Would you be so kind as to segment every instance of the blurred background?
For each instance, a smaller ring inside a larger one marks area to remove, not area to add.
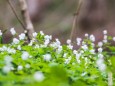
[[[26,0],[28,5],[28,10],[30,14],[31,19],[34,25],[36,33],[37,32],[42,31],[46,34],[52,35],[54,39],[55,38],[59,38],[62,42],[63,43],[65,43],[66,40],[69,39],[72,27],[74,16],[73,16],[76,11],[78,5],[78,1],[80,0]],[[115,14],[114,16],[115,10],[115,0],[84,0],[79,13],[78,23],[76,23],[76,30],[74,34],[74,41],[76,37],[83,37],[85,32],[86,33],[93,34],[99,38],[98,41],[102,38],[100,38],[102,33],[99,33],[105,29],[106,29],[109,31],[108,33],[113,36],[115,36],[115,23],[114,25],[115,19]],[[20,24],[17,20],[10,7],[6,0],[0,0],[0,29],[4,31],[5,30],[14,27],[19,34],[24,31]],[[18,0],[10,0],[12,3],[19,17],[22,19],[21,15],[20,8]],[[4,35],[4,42],[8,42],[10,39],[11,35],[9,29]]]

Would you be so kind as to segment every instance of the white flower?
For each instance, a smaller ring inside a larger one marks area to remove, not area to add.
[[[66,58],[67,57],[67,53],[64,53],[63,57]]]
[[[57,50],[58,55],[60,52],[61,54],[62,49],[62,46],[59,46]]]
[[[22,70],[23,68],[23,66],[19,65],[17,69],[18,70]]]
[[[5,56],[4,60],[7,65],[10,65],[12,61],[13,60],[11,56]]]
[[[98,58],[103,58],[104,56],[102,54],[98,54]]]
[[[16,32],[13,27],[12,29],[11,27],[10,31],[13,36],[14,34],[15,36]]]
[[[35,31],[33,34],[33,37],[36,37],[37,35],[37,33]]]
[[[51,34],[50,36],[48,35],[47,34],[44,38],[46,39],[44,40],[51,40],[52,38]]]
[[[88,46],[87,45],[83,45],[82,47],[81,45],[82,49],[84,49],[85,51],[88,50]]]
[[[67,47],[70,49],[73,49],[73,47],[70,43]]]
[[[16,50],[8,47],[6,51],[9,53],[15,54],[16,52]]]
[[[56,40],[56,44],[60,46],[61,42],[60,43],[59,39],[54,39]]]
[[[69,57],[67,59],[66,58],[64,63],[66,64],[70,64],[69,63],[71,60],[72,59],[71,56]]]
[[[98,46],[101,47],[103,46],[103,43],[102,42],[98,42]]]
[[[30,68],[30,64],[26,64],[25,66],[26,68]]]
[[[77,43],[78,47],[81,43],[82,39],[80,38],[76,38]]]
[[[24,30],[24,33],[27,33],[27,30]]]
[[[11,69],[7,64],[6,66],[4,66],[2,70],[3,70],[4,73],[8,73],[12,70]]]
[[[50,61],[51,59],[51,54],[47,54],[43,55],[45,61]]]
[[[29,57],[29,53],[25,51],[24,53],[23,51],[23,55],[22,53],[21,57],[23,60],[27,60]]]
[[[105,30],[104,29],[103,34],[107,34],[107,30]]]
[[[71,44],[71,40],[69,38],[67,41],[67,44]]]
[[[86,72],[84,72],[80,75],[83,76],[84,76],[88,73]]]
[[[40,31],[40,34],[43,35],[44,35],[43,31]]]
[[[97,63],[97,65],[101,71],[105,71],[106,67],[106,64],[105,66],[103,58],[99,58],[96,63]]]
[[[79,53],[75,50],[73,50],[73,52],[74,54]]]
[[[100,53],[104,50],[102,48],[98,48],[98,52]]]
[[[20,41],[16,38],[13,38],[13,42],[14,44],[18,44],[19,42]]]
[[[95,40],[95,36],[94,35],[90,35],[90,39],[93,43]]]
[[[2,34],[3,34],[1,30],[0,31],[0,36],[2,36]]]
[[[95,50],[93,49],[91,49],[90,52],[91,54],[95,54]]]
[[[38,71],[39,72],[35,72],[34,77],[35,80],[39,82],[43,81],[45,77],[44,76],[42,72]]]
[[[113,41],[115,41],[115,37],[113,37]]]
[[[17,48],[19,50],[21,50],[21,46],[19,44]]]
[[[88,37],[88,34],[86,32],[85,37]]]
[[[25,34],[23,33],[22,32],[19,36],[20,41],[21,40],[24,40],[25,38]]]

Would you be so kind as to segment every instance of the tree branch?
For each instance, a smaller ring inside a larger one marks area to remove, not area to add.
[[[73,41],[73,37],[75,30],[76,29],[78,28],[78,24],[76,28],[76,26],[76,25],[78,22],[78,16],[81,8],[82,2],[83,4],[82,0],[79,0],[78,7],[76,13],[74,14],[74,18],[72,28],[70,36],[71,41]]]
[[[26,26],[27,33],[29,41],[31,38],[32,40],[33,35],[32,35],[34,32],[34,28],[29,15],[29,12],[28,12],[26,0],[19,0],[21,9],[22,17],[23,15],[24,22]]]
[[[18,16],[11,2],[9,1],[11,0],[7,0],[7,1],[13,12],[16,18],[19,22],[24,30],[26,29],[24,25]]]

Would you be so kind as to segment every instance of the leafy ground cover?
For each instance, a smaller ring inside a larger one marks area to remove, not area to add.
[[[0,37],[1,41],[0,46],[0,86],[81,86],[110,86],[115,85],[115,46],[110,45],[109,41],[115,42],[115,37],[111,37],[107,35],[107,31],[105,30],[101,33],[103,33],[103,40],[96,45],[94,44],[95,40],[95,38],[93,35],[85,34],[85,39],[77,38],[76,41],[76,45],[81,47],[77,50],[73,50],[73,46],[72,45],[71,40],[67,40],[67,44],[62,45],[59,39],[52,40],[52,36],[48,35],[46,35],[41,31],[38,33],[33,33],[34,38],[29,42],[31,43],[27,43],[27,38],[25,34],[27,32],[21,33],[18,37],[18,35],[14,29],[15,28],[11,28],[11,33],[13,36],[11,43],[7,44],[3,44],[2,41],[2,36],[3,34],[0,30]]]

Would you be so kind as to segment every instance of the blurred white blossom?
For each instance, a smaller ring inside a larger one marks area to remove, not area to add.
[[[23,60],[27,60],[29,57],[29,53],[25,51],[24,51],[21,56],[21,57]]]
[[[46,61],[50,61],[51,59],[51,54],[46,54],[44,55],[43,56],[44,60]]]
[[[23,33],[22,32],[19,36],[20,41],[21,40],[24,40],[25,38],[25,34]]]
[[[35,72],[34,75],[34,79],[39,82],[43,81],[45,78],[42,72],[38,71],[39,72]]]
[[[10,31],[12,35],[15,35],[16,33],[15,29],[13,28],[11,28]]]
[[[16,38],[13,38],[13,42],[14,44],[18,44],[19,42],[20,41]]]

